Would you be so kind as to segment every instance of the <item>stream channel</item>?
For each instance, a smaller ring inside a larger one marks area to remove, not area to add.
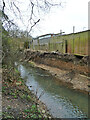
[[[25,78],[26,84],[32,92],[36,93],[37,90],[37,96],[39,97],[41,95],[40,99],[47,107],[50,112],[53,116],[55,118],[87,118],[88,114],[88,95],[81,93],[77,91],[71,89],[63,85],[59,82],[57,81],[55,77],[50,74],[46,71],[43,70],[39,68],[35,68],[30,66],[31,65],[25,64],[27,65],[18,64],[18,70],[20,71],[21,75],[21,76],[24,80]]]

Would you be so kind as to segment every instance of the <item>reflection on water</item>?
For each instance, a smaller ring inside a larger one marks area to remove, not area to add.
[[[40,100],[46,104],[48,109],[49,109],[52,115],[56,118],[86,118],[88,114],[88,96],[70,89],[66,87],[61,85],[57,80],[48,73],[45,71],[40,69],[29,67],[25,65],[26,66],[21,65],[20,64],[18,68],[21,74],[22,78],[25,78],[26,80],[26,84],[29,88],[30,89],[34,91],[34,92],[38,91],[38,96],[40,96],[40,94],[45,93],[41,96]],[[30,87],[31,86],[33,87]]]

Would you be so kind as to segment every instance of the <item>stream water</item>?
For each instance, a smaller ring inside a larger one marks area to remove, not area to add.
[[[35,94],[37,90],[37,95],[38,97],[41,96],[40,99],[43,103],[45,103],[50,112],[53,116],[53,117],[58,118],[87,118],[88,114],[88,95],[86,95],[84,94],[71,89],[63,85],[59,82],[56,80],[57,79],[48,73],[48,72],[38,68],[34,68],[27,65],[23,65],[19,64],[18,66],[18,70],[20,71],[22,78],[24,78],[26,82],[26,85],[30,88],[28,89],[32,90]]]

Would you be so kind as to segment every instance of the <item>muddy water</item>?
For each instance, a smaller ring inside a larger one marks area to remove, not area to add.
[[[37,90],[37,95],[38,97],[41,96],[40,99],[43,103],[45,103],[47,107],[50,111],[51,114],[56,118],[87,118],[88,114],[88,96],[82,93],[80,93],[74,90],[69,89],[69,88],[64,86],[59,82],[52,76],[47,72],[43,70],[36,68],[31,67],[27,65],[19,65],[18,68],[21,74],[22,78],[24,78],[26,81],[26,85],[30,88],[28,89],[32,90],[35,94]]]

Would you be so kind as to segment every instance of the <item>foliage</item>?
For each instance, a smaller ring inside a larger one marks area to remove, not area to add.
[[[24,44],[24,48],[28,49],[29,47],[29,41],[25,41]]]
[[[21,45],[23,48],[23,39],[19,37],[13,37],[8,33],[10,32],[6,31],[2,26],[2,43],[3,51],[5,54],[5,56],[2,62],[4,66],[6,64],[8,66],[12,65],[10,66],[14,67],[14,62],[18,60],[16,59],[18,59],[20,55],[18,55]]]
[[[3,28],[2,35],[3,50],[5,53],[5,58],[3,60],[3,85],[2,89],[3,95],[7,95],[9,98],[9,100],[21,98],[18,100],[22,100],[21,99],[25,102],[28,101],[26,102],[32,103],[32,107],[31,105],[30,109],[26,109],[24,112],[24,116],[23,117],[35,119],[36,118],[42,118],[40,111],[38,111],[36,102],[34,101],[32,96],[30,96],[32,95],[27,93],[26,88],[24,89],[25,91],[23,93],[22,98],[20,95],[20,91],[21,91],[22,94],[22,90],[21,88],[25,87],[24,86],[22,78],[21,79],[19,71],[16,69],[15,65],[15,63],[21,56],[21,52],[19,55],[20,46],[23,40],[21,39],[23,38],[18,37],[14,37],[10,36],[9,32],[7,31]],[[9,113],[9,111],[13,110],[13,107],[12,106],[8,106],[7,108],[8,110],[7,114],[6,112],[4,113],[3,111],[3,118],[10,119],[8,118],[13,119],[15,115],[13,114],[15,113]],[[18,118],[17,115],[16,117]],[[20,84],[20,88],[19,86]],[[21,90],[17,90],[19,89]],[[27,108],[27,106],[25,107]]]
[[[30,109],[25,109],[24,112],[25,112],[27,117],[31,116],[30,117],[30,118],[37,119],[42,118],[42,116],[39,110],[38,111],[36,105],[33,104]]]

